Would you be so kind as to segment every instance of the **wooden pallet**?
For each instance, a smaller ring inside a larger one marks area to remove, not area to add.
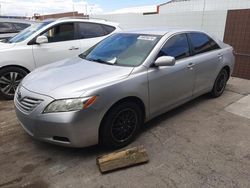
[[[98,165],[101,172],[104,173],[115,170],[128,167],[133,166],[144,163],[148,162],[149,160],[148,156],[145,149],[141,146],[142,147],[136,147],[129,149],[124,150],[122,151],[118,151],[105,155],[101,156],[97,158],[97,165]]]

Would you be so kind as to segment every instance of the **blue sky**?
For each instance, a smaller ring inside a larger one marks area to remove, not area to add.
[[[96,4],[100,5],[100,6],[105,12],[112,11],[118,9],[129,7],[139,6],[150,5],[159,4],[167,2],[169,0],[85,0],[90,4]],[[75,0],[76,2],[80,0]]]
[[[98,14],[110,12],[119,9],[131,7],[150,5],[155,5],[167,2],[170,0],[0,0],[1,7],[0,10],[0,14],[5,15],[31,16],[35,13],[42,14],[49,14],[65,12],[72,11],[85,12],[94,14]]]

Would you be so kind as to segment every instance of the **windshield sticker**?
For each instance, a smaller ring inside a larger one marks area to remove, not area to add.
[[[117,58],[115,57],[107,62],[110,62],[108,63],[115,64],[117,62]]]
[[[141,40],[153,41],[157,39],[157,37],[153,36],[140,36],[136,39]]]

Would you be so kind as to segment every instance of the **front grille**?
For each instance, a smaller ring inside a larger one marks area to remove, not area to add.
[[[38,99],[29,97],[25,97],[21,99],[19,99],[17,98],[16,100],[19,107],[23,110],[27,112],[31,112],[32,111],[43,101],[42,99]]]

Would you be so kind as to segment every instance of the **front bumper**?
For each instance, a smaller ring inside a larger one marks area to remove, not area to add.
[[[44,114],[42,113],[46,106],[54,100],[53,98],[35,93],[31,92],[23,87],[19,89],[23,96],[28,96],[33,98],[42,99],[42,102],[31,111],[29,112],[25,111],[19,104],[19,99],[16,93],[14,100],[16,113],[17,117],[25,131],[34,138],[43,141],[59,145],[71,147],[84,147],[94,145],[98,143],[98,137],[99,127],[101,120],[100,114],[97,109],[91,106],[87,109],[80,111],[70,112],[52,113]]]

